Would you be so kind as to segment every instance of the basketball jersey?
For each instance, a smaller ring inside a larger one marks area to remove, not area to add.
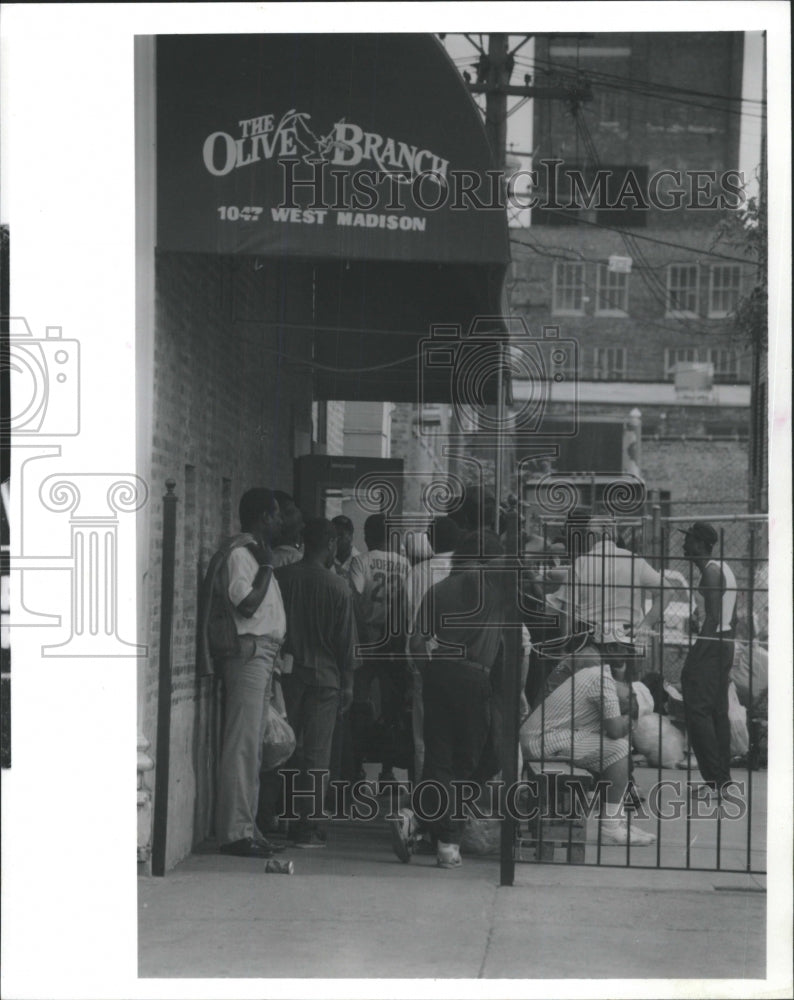
[[[351,566],[350,578],[354,590],[357,595],[357,613],[362,642],[376,643],[399,635],[403,630],[405,615],[405,584],[410,568],[408,560],[400,554],[376,549],[355,557]]]

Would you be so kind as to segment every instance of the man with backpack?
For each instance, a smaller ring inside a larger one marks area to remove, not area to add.
[[[286,616],[278,583],[273,576],[271,544],[279,539],[280,509],[270,489],[254,488],[244,493],[239,506],[241,533],[230,539],[212,559],[205,580],[200,637],[200,657],[211,656],[219,665],[225,688],[223,743],[219,769],[215,827],[221,853],[245,857],[270,858],[277,848],[262,836],[255,823],[259,792],[260,759],[275,661],[286,634]]]

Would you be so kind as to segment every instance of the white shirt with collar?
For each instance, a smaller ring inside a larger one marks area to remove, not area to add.
[[[286,616],[280,589],[275,576],[272,577],[265,596],[259,606],[250,618],[243,617],[235,608],[246,598],[253,588],[253,581],[259,569],[259,564],[252,554],[242,545],[231,550],[228,559],[229,585],[228,594],[234,608],[234,618],[238,634],[270,637],[279,642],[283,641],[286,634]]]

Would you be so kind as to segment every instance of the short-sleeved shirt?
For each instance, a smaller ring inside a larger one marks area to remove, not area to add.
[[[352,587],[351,576],[351,572],[354,559],[360,555],[355,546],[351,546],[351,550],[346,560],[342,562],[337,559],[334,560],[334,572],[345,581],[348,585]]]
[[[475,662],[488,669],[492,667],[497,657],[503,633],[504,619],[504,607],[497,590],[484,581],[478,570],[457,570],[428,590],[420,606],[417,620],[419,624],[430,623],[430,635],[438,645],[433,654],[434,658],[462,658]],[[463,622],[449,620],[464,615],[467,620]]]
[[[298,562],[303,558],[303,547],[290,544],[277,546],[272,552],[272,564],[274,568],[278,568]]]
[[[602,720],[621,716],[617,692],[609,665],[602,665],[582,668],[553,691],[536,707],[524,725],[528,737],[538,736],[544,731],[548,733],[554,730],[582,730],[601,734]]]
[[[407,621],[412,627],[415,622],[418,611],[429,588],[449,576],[452,565],[452,553],[443,553],[418,563],[410,570],[406,588],[407,600]]]
[[[642,602],[643,588],[658,588],[661,584],[662,576],[642,558],[625,549],[618,548],[612,540],[597,543],[587,554],[576,559],[574,568],[576,615],[579,620],[595,626],[597,641],[608,641],[612,632],[620,633],[623,626],[637,625],[643,616]]]
[[[355,557],[351,564],[351,583],[356,595],[361,642],[375,644],[392,638],[403,629],[405,612],[405,586],[410,567],[408,560],[398,553],[374,549]]]
[[[347,584],[331,571],[315,564],[303,560],[277,569],[276,577],[281,587],[287,618],[287,637],[286,650],[294,656],[293,672],[307,683],[318,686],[339,688],[341,676],[355,668],[354,647],[356,638],[351,595]]]
[[[237,611],[237,607],[249,594],[253,588],[253,581],[259,569],[259,564],[252,554],[243,546],[237,546],[231,550],[228,559],[228,571],[229,577],[228,594],[234,609],[234,618],[238,634],[246,634],[260,636],[268,636],[279,642],[283,640],[286,632],[286,617],[281,593],[277,580],[272,578],[262,602],[250,618],[246,618]]]

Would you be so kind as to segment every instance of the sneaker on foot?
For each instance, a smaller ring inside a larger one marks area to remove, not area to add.
[[[311,830],[298,834],[294,842],[295,848],[308,849],[313,849],[324,848],[326,845],[325,837],[320,835],[318,831]]]
[[[656,835],[632,825],[630,832],[628,825],[624,823],[620,823],[613,826],[601,826],[601,839],[602,843],[625,845],[629,843],[633,846],[640,846],[652,844],[656,841]]]
[[[413,814],[409,809],[400,809],[398,818],[390,821],[392,845],[395,854],[401,862],[408,863],[413,852],[412,836]]]
[[[424,835],[419,835],[414,838],[413,845],[413,853],[417,855],[423,855],[427,856],[436,854],[436,849],[431,840],[430,840]]]
[[[446,844],[439,842],[437,848],[437,866],[443,868],[448,869],[460,867],[463,864],[458,844]]]

